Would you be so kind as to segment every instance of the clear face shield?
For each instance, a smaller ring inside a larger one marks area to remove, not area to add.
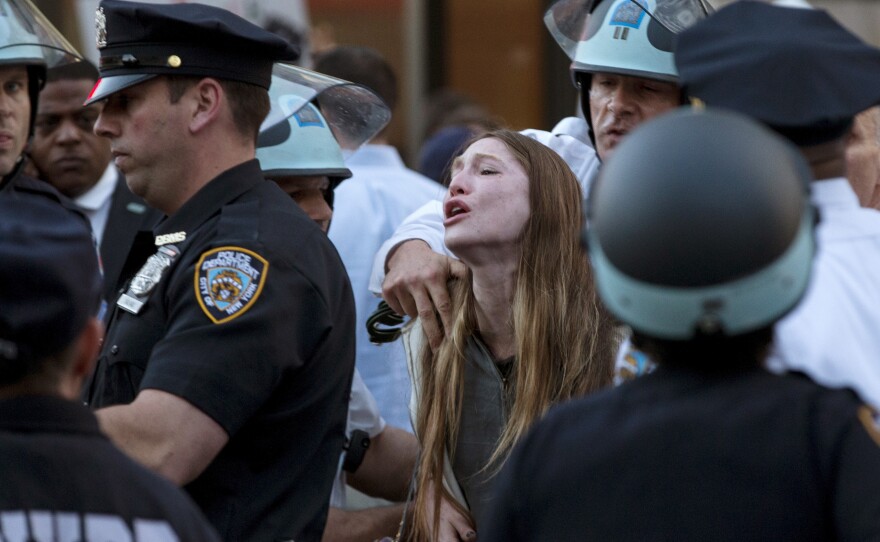
[[[290,64],[276,63],[273,69],[272,82],[269,91],[272,109],[259,130],[263,133],[292,116],[312,100],[318,103],[322,114],[340,147],[347,151],[354,151],[377,134],[390,120],[391,112],[381,99],[366,87]]]
[[[38,9],[28,0],[0,0],[0,64],[11,64],[18,63],[32,65],[40,65],[51,68],[78,61],[83,58],[79,53]]]
[[[578,61],[578,54],[582,44],[594,36],[602,22],[592,20],[597,17],[604,19],[608,10],[597,10],[600,4],[605,1],[610,5],[613,0],[560,0],[551,6],[544,15],[544,22],[554,39],[572,61]],[[621,27],[626,27],[625,17],[632,18],[631,24],[639,24],[644,16],[649,16],[675,35],[714,12],[713,6],[706,0],[627,0],[616,5]]]

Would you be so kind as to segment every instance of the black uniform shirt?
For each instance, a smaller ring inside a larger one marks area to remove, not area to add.
[[[556,409],[517,448],[497,480],[496,497],[487,527],[480,532],[480,541],[573,541],[577,540],[654,541],[880,540],[880,437],[872,411],[860,403],[851,391],[826,389],[799,375],[778,376],[759,370],[712,376],[661,367],[654,373]]]
[[[159,389],[183,398],[219,423],[229,433],[230,441],[209,466],[187,489],[226,540],[320,540],[337,461],[343,445],[347,405],[354,363],[354,306],[348,279],[337,253],[323,233],[276,184],[264,181],[256,159],[232,168],[211,181],[157,228],[158,253],[137,273],[117,303],[88,394],[92,408],[130,403],[141,389]]]
[[[0,463],[3,467],[0,477],[0,540],[156,540],[213,541],[220,540],[198,509],[184,493],[164,479],[137,464],[118,450],[100,433],[96,418],[81,405],[55,397],[33,397],[0,400]]]

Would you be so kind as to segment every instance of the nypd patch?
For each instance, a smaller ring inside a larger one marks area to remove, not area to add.
[[[236,318],[248,310],[258,298],[264,286],[269,263],[255,252],[239,247],[228,246],[213,249],[202,254],[195,268],[195,284],[196,296],[203,311],[214,323],[220,324]]]

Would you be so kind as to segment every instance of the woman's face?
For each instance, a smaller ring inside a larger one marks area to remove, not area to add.
[[[494,258],[518,254],[521,233],[530,215],[529,196],[529,180],[522,166],[501,140],[489,137],[481,139],[469,146],[463,154],[454,160],[451,170],[451,182],[444,200],[444,220],[446,245],[466,263],[480,257],[490,255]]]

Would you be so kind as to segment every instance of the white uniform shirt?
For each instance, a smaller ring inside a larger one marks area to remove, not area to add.
[[[354,430],[362,430],[369,434],[371,439],[380,434],[386,428],[386,423],[380,414],[375,398],[366,387],[357,369],[355,369],[352,384],[346,429],[346,437],[350,436]],[[346,508],[346,473],[342,469],[344,454],[340,459],[330,498],[330,506],[338,508]]]
[[[774,351],[768,360],[770,370],[781,371],[786,369],[802,371],[819,383],[832,387],[852,387],[867,401],[880,408],[880,212],[860,207],[856,196],[845,178],[812,182],[811,192],[814,205],[819,209],[821,221],[817,230],[817,251],[810,284],[800,304],[775,326]]]
[[[599,161],[588,135],[589,129],[585,120],[578,117],[569,117],[560,121],[551,132],[530,129],[520,132],[555,150],[568,164],[578,179],[584,194],[589,193],[589,184],[598,171]],[[435,252],[455,257],[444,245],[444,236],[442,200],[429,202],[404,221],[394,234],[381,247],[375,256],[369,287],[374,294],[381,295],[381,286],[385,276],[384,268],[388,253],[394,247],[404,241],[412,239],[419,239],[428,243]]]
[[[379,300],[369,292],[368,286],[373,258],[383,241],[388,238],[407,216],[425,203],[441,197],[444,190],[441,185],[407,168],[395,148],[387,145],[366,145],[345,160],[354,175],[335,189],[334,213],[328,235],[339,252],[351,280],[356,306],[356,365],[367,387],[377,399],[380,411],[390,425],[410,430],[408,407],[410,385],[402,345],[395,343],[378,346],[370,343],[366,329],[366,318],[378,307]]]
[[[108,218],[114,192],[116,187],[117,173],[115,166],[111,163],[104,172],[98,182],[87,191],[74,199],[75,204],[80,208],[89,219],[96,242],[100,246]]]

